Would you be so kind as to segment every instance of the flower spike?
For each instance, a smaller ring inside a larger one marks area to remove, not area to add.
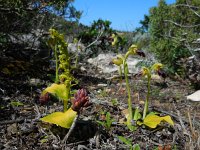
[[[87,107],[89,104],[89,98],[87,93],[85,89],[79,89],[75,95],[74,93],[74,98],[72,100],[72,108],[73,110],[78,112],[80,111],[82,107]]]

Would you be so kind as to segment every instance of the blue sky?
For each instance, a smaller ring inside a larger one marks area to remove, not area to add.
[[[133,31],[135,28],[140,26],[139,21],[143,19],[144,14],[148,14],[149,7],[156,6],[159,0],[108,0],[75,0],[74,5],[77,9],[78,10],[82,10],[83,14],[79,22],[86,25],[90,25],[93,21],[98,19],[100,18],[104,20],[109,20],[112,22],[111,27],[114,29],[129,31]],[[167,3],[170,4],[175,2],[175,0],[166,0]]]

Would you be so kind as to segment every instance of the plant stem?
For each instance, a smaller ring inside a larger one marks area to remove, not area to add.
[[[78,114],[74,119],[74,120],[68,132],[65,136],[63,140],[62,141],[63,146],[66,146],[66,142],[74,129],[76,125],[78,117],[80,116]]]
[[[127,125],[131,125],[131,121],[133,117],[132,109],[132,105],[131,94],[129,82],[128,77],[128,66],[125,59],[124,66],[124,70],[126,85],[126,87],[128,95],[128,110],[129,114],[127,120]]]
[[[78,54],[79,48],[78,44],[80,43],[76,43],[76,57],[75,64],[75,68],[77,68],[78,60],[78,56],[79,58]]]
[[[120,81],[120,86],[119,91],[121,89],[122,85],[122,68],[120,64],[119,69]]]
[[[54,52],[55,52],[56,66],[56,74],[55,83],[58,83],[59,82],[58,71],[58,60],[57,49],[57,45],[55,45]]]
[[[67,89],[66,93],[67,91],[67,96],[65,100],[63,100],[63,106],[64,104],[63,108],[64,112],[68,110],[68,106],[67,108],[68,104],[68,100],[70,99],[70,87],[71,86],[67,85]]]
[[[147,82],[148,86],[147,84],[148,88],[147,95],[144,108],[143,115],[143,120],[145,118],[148,111],[149,100],[150,94],[150,85],[151,75],[149,75],[147,76],[148,80],[148,84]]]
[[[75,68],[77,68],[78,60],[78,53],[76,56],[75,64]]]

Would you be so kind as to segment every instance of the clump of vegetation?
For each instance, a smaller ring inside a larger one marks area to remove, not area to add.
[[[87,107],[89,103],[89,99],[87,95],[87,93],[85,89],[81,89],[77,91],[77,92],[72,100],[72,104],[70,108],[64,110],[64,112],[55,112],[44,117],[39,120],[46,122],[58,125],[64,128],[70,128],[73,122],[77,115],[79,115],[80,110],[84,107]],[[60,86],[57,86],[57,88],[51,87],[47,90],[45,91],[53,93],[52,91],[63,92],[67,93],[61,89],[60,90]],[[57,94],[58,98],[60,98],[64,96],[61,94]],[[64,98],[63,101],[65,100]],[[64,87],[63,88],[64,90]]]
[[[108,130],[110,130],[112,124],[115,120],[111,118],[111,116],[110,112],[106,112],[105,119],[105,121],[101,121],[97,120],[97,124],[98,123],[102,126],[106,128]]]
[[[111,38],[113,33],[117,32],[110,27],[111,23],[110,21],[106,20],[98,19],[98,20],[93,22],[90,28],[84,30],[79,34],[77,38],[85,45],[86,45],[86,51],[87,55],[91,57],[96,55],[102,52],[105,52],[112,51],[112,45],[111,47],[112,38]]]
[[[131,91],[128,78],[128,68],[127,59],[130,55],[134,55],[137,54],[141,56],[145,56],[144,52],[138,49],[136,45],[131,45],[131,47],[130,47],[125,55],[126,56],[121,55],[117,55],[117,58],[115,58],[111,61],[116,65],[119,66],[119,71],[121,77],[122,75],[122,70],[121,65],[123,65],[124,70],[124,74],[126,83],[126,87],[128,95],[128,110],[127,125],[129,129],[133,130],[137,129],[133,126],[132,125],[132,120],[139,120],[141,116],[139,112],[138,107],[135,110],[135,114],[133,113],[132,108]],[[162,70],[163,65],[159,63],[155,63],[151,68],[143,67],[142,75],[145,76],[147,76],[148,84],[148,90],[144,108],[142,120],[144,121],[142,122],[138,121],[137,124],[141,125],[144,124],[152,128],[156,128],[158,124],[160,124],[161,121],[165,121],[173,125],[173,121],[172,121],[170,116],[160,117],[153,113],[149,113],[148,117],[147,114],[149,105],[150,89],[151,72],[154,71],[155,71],[160,75],[164,77],[166,76]],[[119,42],[116,40],[114,40],[113,45],[117,44]],[[134,118],[133,116],[134,114]]]
[[[182,62],[180,64],[181,59],[187,58],[190,56],[195,56],[195,49],[199,47],[195,45],[195,41],[199,38],[199,32],[197,32],[200,28],[199,24],[200,18],[198,14],[200,13],[198,8],[200,4],[199,0],[186,1],[178,0],[173,4],[168,5],[165,0],[160,0],[157,7],[151,7],[149,16],[145,18],[144,22],[148,22],[148,30],[151,36],[150,43],[150,49],[164,65],[165,63],[169,69],[170,73],[177,73],[183,77],[184,77],[188,70],[184,70]]]
[[[140,146],[138,144],[134,144],[133,146],[132,141],[130,138],[126,138],[122,136],[118,136],[119,140],[126,144],[130,149],[131,150],[140,150]]]
[[[67,44],[64,39],[64,35],[63,34],[59,34],[55,29],[50,29],[50,36],[51,36],[48,42],[48,45],[53,49],[54,53],[56,66],[55,75],[55,84],[54,84],[50,87],[50,91],[48,87],[45,91],[44,89],[44,91],[58,94],[59,92],[61,93],[58,89],[58,91],[51,91],[52,87],[53,89],[57,89],[53,87],[57,86],[61,88],[61,89],[65,91],[65,88],[63,87],[66,87],[66,92],[62,93],[63,95],[61,98],[63,98],[64,106],[64,110],[68,109],[67,108],[68,99],[70,98],[70,94],[72,83],[76,79],[72,76],[71,72],[70,57],[69,58],[68,48]],[[43,91],[43,95],[45,94]],[[59,85],[57,84],[60,83]],[[59,73],[60,71],[60,75]]]
[[[147,77],[147,94],[143,111],[143,115],[142,115],[137,111],[135,113],[137,119],[136,120],[138,125],[143,125],[143,124],[151,128],[156,128],[161,122],[162,121],[169,123],[170,125],[174,125],[174,124],[170,116],[169,115],[165,116],[162,117],[158,116],[156,112],[149,112],[149,101],[151,90],[150,92],[151,79],[152,73],[155,72],[159,75],[164,77],[166,76],[162,69],[163,67],[164,66],[160,63],[156,63],[149,67],[150,68],[144,67],[142,69],[142,73],[141,71],[142,76]],[[140,122],[141,117],[142,116],[142,122],[141,120]]]
[[[55,83],[45,89],[42,94],[41,99],[48,99],[48,93],[55,95],[58,99],[63,101],[63,108],[64,112],[55,112],[40,119],[43,121],[55,124],[61,126],[65,128],[70,128],[71,124],[72,124],[74,119],[81,108],[87,106],[89,100],[87,94],[86,90],[82,89],[77,92],[74,96],[71,107],[69,109],[68,106],[68,102],[70,98],[70,95],[72,83],[75,79],[71,74],[70,58],[68,53],[67,44],[64,39],[63,35],[58,33],[55,29],[50,29],[50,36],[51,36],[48,42],[49,46],[54,50],[54,52],[56,63],[56,71]]]

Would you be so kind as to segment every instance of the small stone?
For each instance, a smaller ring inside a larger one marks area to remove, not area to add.
[[[153,74],[151,77],[152,80],[161,81],[162,81],[162,79],[159,75]]]
[[[109,85],[105,84],[99,84],[96,86],[101,87],[107,87]]]
[[[36,86],[41,83],[41,80],[40,79],[32,78],[29,80],[30,85],[32,85]]]
[[[199,101],[200,103],[200,90],[196,91],[196,92],[192,94],[187,96],[187,100],[195,101]]]
[[[86,71],[86,68],[82,66],[80,68],[81,71]]]
[[[7,131],[8,135],[16,134],[18,132],[17,125],[18,124],[14,123],[12,124],[7,127]]]

